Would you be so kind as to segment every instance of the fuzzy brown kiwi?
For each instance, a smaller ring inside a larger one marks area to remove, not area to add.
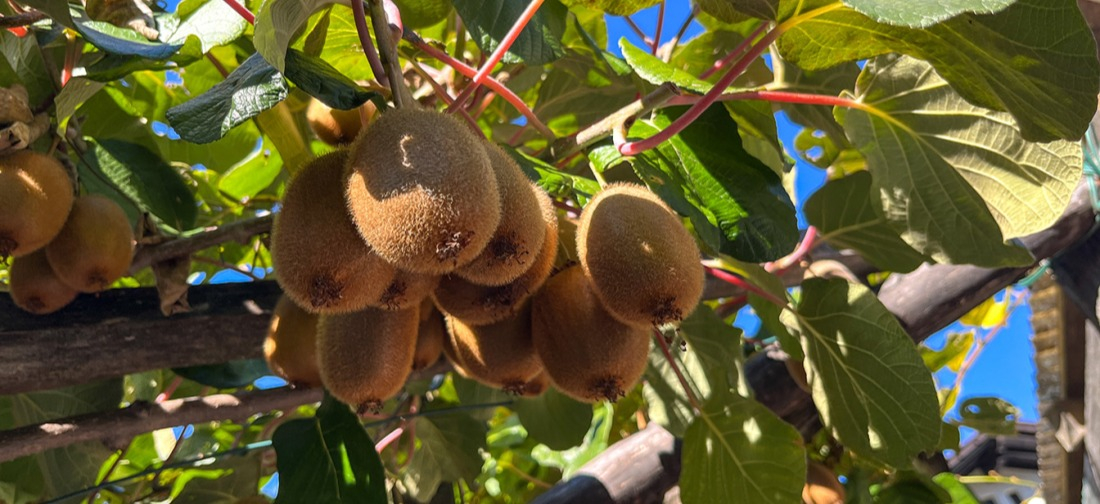
[[[551,273],[557,248],[557,220],[552,215],[545,225],[545,235],[542,248],[532,262],[529,270],[512,282],[501,286],[493,287],[477,285],[455,275],[444,276],[433,293],[433,298],[440,309],[447,314],[473,325],[486,325],[506,319],[517,311],[522,304],[526,300],[544,283]]]
[[[802,496],[804,504],[841,504],[845,502],[846,494],[843,486],[839,481],[835,473],[824,465],[814,461],[809,461],[807,465],[807,481],[804,487]]]
[[[542,370],[525,384],[519,394],[524,397],[537,397],[543,394],[547,389],[549,387],[550,381],[549,377],[545,370]]]
[[[39,250],[28,255],[14,259],[11,265],[9,283],[11,296],[15,304],[20,308],[33,314],[42,315],[52,313],[67,305],[75,299],[78,292],[61,281],[53,271],[43,250]]]
[[[347,151],[337,151],[317,158],[308,164],[289,184],[284,197],[281,211],[276,214],[272,229],[271,252],[277,279],[286,294],[307,311],[318,313],[345,313],[361,309],[378,300],[397,274],[393,267],[377,255],[362,239],[347,212],[343,196]]]
[[[54,272],[60,280],[76,290],[89,293],[102,291],[115,281],[125,275],[130,265],[133,253],[134,237],[130,223],[123,209],[113,201],[100,195],[85,195],[76,199],[63,228],[45,248],[45,253]]]
[[[300,307],[284,294],[279,300],[274,310],[263,346],[265,358],[270,369],[277,375],[283,378],[296,387],[314,387],[322,385],[318,365],[316,338],[318,321],[318,315],[310,313]]]
[[[502,321],[493,324],[478,326],[469,325],[454,317],[447,317],[447,327],[456,353],[466,372],[476,380],[484,384],[502,389],[513,394],[523,393],[525,384],[542,370],[542,366],[535,352],[531,337],[530,303],[524,303],[523,307],[512,316]]]
[[[426,368],[437,362],[440,358],[444,349],[444,341],[447,337],[444,318],[441,312],[436,308],[429,298],[425,298],[420,305],[418,330],[416,346],[412,367],[414,371]]]
[[[455,274],[475,284],[491,286],[504,285],[516,279],[528,269],[541,247],[545,237],[543,230],[545,220],[543,212],[546,207],[553,211],[549,196],[526,177],[515,161],[498,146],[486,142],[485,146],[496,178],[501,204],[501,220],[489,243],[474,261],[456,270]]]
[[[598,300],[580,266],[572,266],[551,277],[532,300],[532,338],[538,355],[553,384],[564,393],[582,401],[616,400],[626,394],[637,382],[646,368],[651,329],[623,323],[611,316]]]
[[[471,133],[467,126],[454,117],[434,110],[404,108],[385,113],[353,143],[348,165],[351,169],[347,191],[348,207],[360,233],[379,255],[400,269],[417,273],[441,275],[449,273],[475,259],[489,242],[500,221],[500,203],[496,181],[482,141]]]
[[[23,150],[0,157],[0,259],[24,256],[43,247],[59,233],[65,223],[74,201],[71,181],[64,167],[54,157],[31,151]]]
[[[609,312],[625,323],[657,326],[682,320],[694,310],[702,295],[704,274],[697,245],[680,220],[664,202],[644,187],[632,184],[612,184],[596,195],[583,211],[577,234],[577,243],[579,260],[597,295]]]
[[[466,378],[471,378],[456,349],[454,340],[450,333],[446,329],[446,323],[444,320],[444,334],[442,351],[444,355],[451,364],[455,372],[460,376]]]
[[[364,119],[369,122],[377,110],[373,102],[367,101],[360,107],[349,110],[344,110],[332,108],[314,97],[307,108],[306,115],[308,124],[318,138],[329,145],[337,146],[349,144],[356,138],[362,129]]]
[[[554,265],[555,270],[560,270],[572,265],[578,263],[576,240],[576,232],[578,227],[579,221],[563,214],[558,219],[558,230],[559,242],[557,254]]]
[[[361,415],[378,412],[385,400],[397,394],[402,388],[412,369],[419,321],[418,307],[406,310],[392,311],[370,308],[351,313],[322,315],[318,326],[317,345],[318,361],[323,384],[334,397],[351,406]]]
[[[431,293],[439,283],[440,276],[412,273],[398,270],[394,278],[379,297],[369,305],[373,307],[391,310],[400,310],[416,306],[429,297]]]

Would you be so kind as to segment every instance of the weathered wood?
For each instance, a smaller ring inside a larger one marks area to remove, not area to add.
[[[261,347],[270,313],[281,292],[275,282],[249,283],[192,286],[189,295],[192,312],[166,317],[162,315],[156,290],[152,288],[116,289],[96,295],[83,295],[65,309],[47,316],[30,315],[15,307],[8,295],[0,296],[0,395],[54,388],[155,369],[218,363],[261,356]]]

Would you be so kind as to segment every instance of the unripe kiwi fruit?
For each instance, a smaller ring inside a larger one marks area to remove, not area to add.
[[[39,315],[52,313],[62,308],[74,300],[78,292],[61,281],[53,271],[43,250],[39,250],[30,254],[14,259],[11,264],[9,281],[10,293],[15,304],[20,308],[28,312]]]
[[[612,184],[596,195],[583,210],[577,234],[577,243],[579,260],[597,295],[609,312],[625,323],[657,326],[682,320],[694,310],[703,293],[704,273],[697,245],[680,220],[664,202],[644,187],[632,184]]]
[[[126,274],[132,259],[134,240],[133,230],[124,210],[114,201],[100,195],[85,195],[76,199],[63,228],[45,248],[46,255],[54,272],[60,280],[76,290],[89,293],[103,291],[112,283]]]
[[[553,384],[564,393],[582,401],[616,400],[626,394],[640,379],[646,367],[649,350],[651,329],[623,323],[609,314],[593,291],[582,269],[578,266],[572,266],[551,277],[532,300],[532,338],[538,355]]]
[[[839,481],[835,473],[824,465],[814,461],[809,461],[807,465],[807,481],[804,487],[802,496],[804,504],[841,504],[845,502],[846,494],[843,486]]]
[[[447,326],[455,351],[465,370],[472,378],[484,384],[502,389],[513,394],[523,393],[525,384],[543,369],[536,353],[531,338],[530,303],[525,303],[523,308],[509,318],[493,324],[478,326],[470,325],[454,317],[447,317]]]
[[[316,338],[318,322],[318,315],[307,312],[292,301],[290,297],[283,295],[277,303],[272,316],[263,348],[268,367],[277,375],[285,379],[291,384],[298,387],[315,387],[321,385],[321,381],[318,364]]]
[[[433,298],[440,309],[447,314],[473,325],[486,325],[506,319],[517,311],[525,300],[537,291],[550,275],[557,249],[557,218],[552,218],[544,225],[545,233],[542,248],[531,263],[530,269],[511,283],[495,287],[477,285],[455,275],[444,276],[433,293]]]
[[[362,106],[349,110],[344,110],[332,108],[314,97],[307,107],[306,116],[309,126],[319,139],[330,145],[337,146],[351,143],[359,135],[365,120],[370,122],[377,110],[374,104],[368,100]]]
[[[323,384],[334,397],[349,405],[361,415],[378,412],[385,400],[397,394],[403,387],[412,369],[419,321],[418,306],[408,310],[390,311],[372,308],[345,314],[331,314],[322,316],[318,325],[317,346],[318,360]]]
[[[48,155],[26,150],[22,150],[0,157],[0,259],[24,256],[43,247],[59,233],[66,221],[74,200],[71,181],[66,171],[59,161]]]
[[[444,317],[434,305],[429,298],[425,298],[420,305],[419,317],[420,319],[412,368],[414,371],[426,368],[437,362],[440,358],[444,349],[444,342],[447,338]]]
[[[303,308],[314,313],[345,313],[361,309],[378,300],[397,274],[393,267],[377,255],[361,238],[347,212],[343,197],[347,151],[341,150],[318,157],[304,167],[289,183],[279,212],[275,216],[271,240],[271,254],[278,281],[284,292]]]
[[[519,394],[524,397],[537,397],[543,394],[547,389],[549,387],[550,381],[549,377],[545,370],[542,370],[525,384]]]
[[[544,209],[554,212],[549,196],[526,177],[515,161],[498,146],[486,142],[485,147],[495,175],[501,203],[501,217],[499,225],[486,247],[474,261],[456,270],[457,275],[475,284],[493,286],[504,285],[516,279],[528,269],[541,247],[545,238],[544,225]]]
[[[475,259],[490,241],[500,221],[500,202],[495,178],[482,141],[473,135],[464,124],[454,117],[432,110],[407,107],[385,113],[353,143],[348,165],[351,169],[347,190],[347,203],[359,232],[378,254],[400,269],[417,273],[441,275],[449,273]]]
[[[394,278],[377,300],[371,303],[371,307],[393,310],[407,309],[421,304],[421,302],[428,298],[439,282],[439,276],[413,273],[397,270]]]

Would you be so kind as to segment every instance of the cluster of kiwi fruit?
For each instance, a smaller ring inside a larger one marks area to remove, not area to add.
[[[52,156],[28,150],[22,150],[0,157],[0,260],[10,260],[9,281],[10,294],[17,307],[34,314],[47,314],[55,312],[73,301],[80,292],[92,293],[104,290],[127,272],[132,259],[134,235],[126,214],[118,204],[103,196],[89,195],[74,197],[73,184],[64,166]]]
[[[539,395],[551,384],[563,392],[586,402],[618,399],[641,378],[654,328],[686,317],[701,298],[704,276],[696,243],[670,208],[642,186],[623,184],[609,186],[589,202],[577,224],[558,214],[549,195],[529,180],[513,159],[499,147],[476,136],[461,121],[432,109],[406,107],[386,112],[356,134],[351,145],[314,159],[290,180],[272,231],[271,250],[277,278],[286,296],[275,311],[264,348],[271,368],[295,385],[321,385],[362,414],[378,411],[384,400],[397,394],[412,371],[432,364],[445,354],[457,373],[516,395]],[[309,119],[320,139],[334,138],[325,122]],[[576,254],[560,252],[568,241],[576,241]]]

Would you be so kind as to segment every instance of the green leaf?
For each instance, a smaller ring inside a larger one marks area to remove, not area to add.
[[[561,393],[553,386],[536,398],[518,398],[512,407],[530,436],[554,450],[562,450],[580,445],[591,424],[592,416],[592,405],[579,402]]]
[[[881,24],[833,0],[814,0],[803,2],[785,2],[780,21],[802,15],[777,42],[782,56],[806,70],[826,69],[839,63],[859,60],[894,52],[927,60],[965,100],[982,107],[1010,112],[1019,125],[1024,139],[1032,141],[1051,141],[1059,138],[1077,141],[1083,134],[1097,107],[1097,92],[1100,85],[1100,67],[1092,34],[1074,2],[1069,0],[1021,0],[995,14],[960,14],[944,22],[922,29]]]
[[[697,4],[702,11],[728,23],[732,23],[744,20],[746,15],[764,19],[775,19],[779,0],[697,0]]]
[[[278,71],[285,71],[285,56],[291,40],[298,30],[313,12],[326,5],[337,2],[335,0],[270,0],[263,3],[256,15],[253,43],[258,53]]]
[[[137,56],[153,60],[166,60],[181,50],[184,45],[183,41],[172,43],[164,43],[157,41],[151,41],[130,28],[118,27],[104,21],[95,21],[89,17],[82,6],[75,4],[70,4],[70,15],[76,30],[91,44],[108,53],[127,56]]]
[[[276,503],[290,503],[309,502],[383,504],[388,502],[384,470],[373,443],[353,413],[343,404],[327,396],[314,418],[291,420],[279,427],[271,438],[276,451],[280,485]]]
[[[562,479],[566,480],[570,478],[588,462],[607,449],[613,424],[615,408],[611,403],[603,402],[594,405],[593,410],[592,423],[581,445],[564,451],[554,451],[543,445],[538,445],[531,450],[531,456],[542,466],[558,468],[562,470]]]
[[[278,151],[269,146],[270,142],[266,140],[261,149],[255,151],[251,157],[229,168],[219,179],[217,183],[218,190],[232,197],[236,202],[244,202],[254,197],[273,183],[278,177],[283,167],[283,163]]]
[[[948,493],[926,478],[908,477],[899,481],[893,481],[882,487],[875,497],[875,504],[944,504],[952,502]]]
[[[183,368],[173,368],[172,371],[185,378],[199,383],[219,389],[238,388],[246,386],[263,376],[272,374],[263,358],[238,360],[217,364],[194,366]]]
[[[774,74],[783,80],[772,87],[778,90],[836,96],[854,88],[856,80],[860,72],[860,67],[854,63],[842,63],[830,68],[813,71],[806,71],[781,58],[772,59],[781,68]],[[821,131],[841,149],[849,147],[847,138],[842,127],[837,123],[830,108],[817,105],[781,103],[776,105],[787,113],[792,122]]]
[[[229,130],[277,104],[287,97],[288,87],[283,77],[257,53],[249,57],[223,81],[201,95],[185,103],[169,109],[166,116],[170,124],[183,139],[199,144],[212,142],[224,136]]]
[[[807,373],[813,397],[824,423],[841,443],[860,456],[874,459],[898,468],[909,467],[912,457],[935,447],[940,437],[939,405],[931,375],[923,363],[912,341],[894,317],[866,287],[836,279],[814,279],[803,281],[801,301],[795,314],[784,313],[789,326],[798,331],[807,359]]]
[[[1031,264],[1032,258],[1024,248],[1004,244],[1004,237],[1018,237],[1046,228],[1061,215],[1081,174],[1081,150],[1078,144],[1059,140],[1045,145],[1026,142],[1008,116],[974,106],[963,100],[925,63],[905,57],[892,61],[879,59],[866,65],[857,90],[866,109],[837,110],[853,145],[864,155],[873,176],[872,193],[880,196],[883,214],[908,244],[940,262],[973,264],[990,268]]]
[[[733,394],[719,394],[707,401],[684,435],[680,489],[684,504],[723,502],[784,503],[800,502],[806,471],[806,454],[801,437],[797,430],[759,403]]]
[[[261,475],[261,452],[252,452],[245,456],[221,458],[208,465],[203,465],[201,469],[189,469],[175,479],[170,497],[172,504],[232,504],[240,502],[246,497],[256,495]]]
[[[1002,399],[994,397],[980,397],[965,399],[959,406],[959,413],[961,420],[961,425],[972,428],[986,434],[999,435],[1014,435],[1016,431],[1016,422],[1020,416],[1020,410],[1010,403]]]
[[[974,332],[952,333],[947,336],[943,349],[933,350],[923,345],[919,347],[920,354],[928,370],[934,373],[946,367],[957,373],[966,356],[974,344]]]
[[[472,481],[480,474],[483,461],[478,450],[487,449],[486,440],[487,429],[484,423],[464,414],[457,413],[435,416],[420,416],[414,420],[417,439],[417,449],[405,471],[404,481],[409,494],[419,501],[428,502],[436,491],[440,483],[447,481],[454,482],[461,480]]]
[[[558,135],[570,134],[603,118],[632,102],[636,88],[629,76],[619,75],[608,61],[614,61],[613,56],[602,54],[598,57],[569,50],[565,57],[555,62],[538,89],[538,97],[533,111]]]
[[[365,64],[364,56],[362,52],[357,30],[355,26],[353,13],[349,6],[338,4],[331,7],[331,14],[323,48],[320,57],[331,65],[338,71],[350,79],[357,81],[375,80],[369,64]]]
[[[815,192],[805,203],[803,208],[807,221],[819,230],[822,239],[827,241],[837,248],[850,248],[857,251],[870,262],[884,271],[907,272],[914,270],[928,259],[908,245],[891,226],[871,198],[872,175],[865,170],[829,182]]]
[[[6,30],[0,30],[0,53],[12,72],[7,74],[8,68],[0,67],[0,83],[7,87],[14,83],[22,83],[27,90],[30,104],[32,109],[45,102],[54,90],[53,73],[47,71],[43,57],[43,53],[34,36],[18,37],[14,34]]]
[[[583,6],[589,8],[596,9],[615,16],[628,16],[635,13],[640,10],[656,5],[661,0],[561,0],[566,6]]]
[[[189,36],[195,36],[200,40],[199,53],[204,54],[210,51],[213,47],[228,44],[244,33],[248,23],[223,1],[208,1],[189,14],[166,41],[171,44],[183,44]]]
[[[1017,0],[949,0],[932,3],[911,2],[906,0],[843,0],[846,5],[881,23],[919,28],[925,28],[963,13],[993,14],[1013,4]]]
[[[959,480],[959,475],[948,472],[943,472],[932,477],[933,482],[949,493],[951,497],[950,503],[954,504],[980,504],[974,495],[966,485]]]
[[[445,19],[452,9],[450,2],[445,0],[395,0],[394,2],[400,11],[402,23],[406,29],[412,29],[425,28],[437,24]]]
[[[738,131],[738,126],[722,106],[712,106],[689,126],[668,141],[635,157],[635,170],[640,178],[677,211],[689,205],[699,210],[688,215],[701,238],[710,246],[737,259],[749,262],[763,262],[779,259],[794,249],[799,239],[794,206],[779,177],[767,166],[744,150]],[[686,109],[679,107],[662,110],[650,119],[637,121],[629,132],[631,141],[649,137],[666,127]]]
[[[666,82],[671,82],[682,88],[690,90],[700,94],[705,94],[714,86],[710,83],[699,79],[693,74],[675,67],[651,54],[636,47],[628,41],[626,37],[621,37],[618,44],[624,58],[639,77],[651,84],[660,85]]]
[[[507,63],[523,62],[529,65],[543,65],[554,61],[564,56],[564,49],[560,42],[565,29],[566,8],[557,0],[548,0],[539,9],[520,33],[505,55],[503,61]],[[453,0],[454,7],[462,19],[473,40],[482,52],[487,55],[494,51],[501,41],[519,19],[528,3],[503,0]]]
[[[83,77],[76,77],[69,80],[58,95],[54,103],[57,118],[59,122],[63,122],[72,116],[76,109],[91,97],[97,93],[103,88],[103,84]]]
[[[528,178],[534,181],[553,197],[575,197],[583,204],[601,190],[599,184],[594,180],[580,176],[566,173],[545,162],[506,145],[500,146],[517,162]]]
[[[363,89],[353,81],[342,74],[323,60],[309,56],[302,52],[294,49],[288,49],[286,57],[286,77],[298,87],[332,108],[348,110],[358,107],[377,94]]]
[[[179,231],[187,230],[194,226],[197,212],[194,196],[178,172],[170,166],[157,154],[140,145],[113,139],[105,139],[97,143],[90,141],[88,151],[84,158],[93,169],[104,176],[120,190],[140,205],[143,210],[148,211],[166,224]]]

